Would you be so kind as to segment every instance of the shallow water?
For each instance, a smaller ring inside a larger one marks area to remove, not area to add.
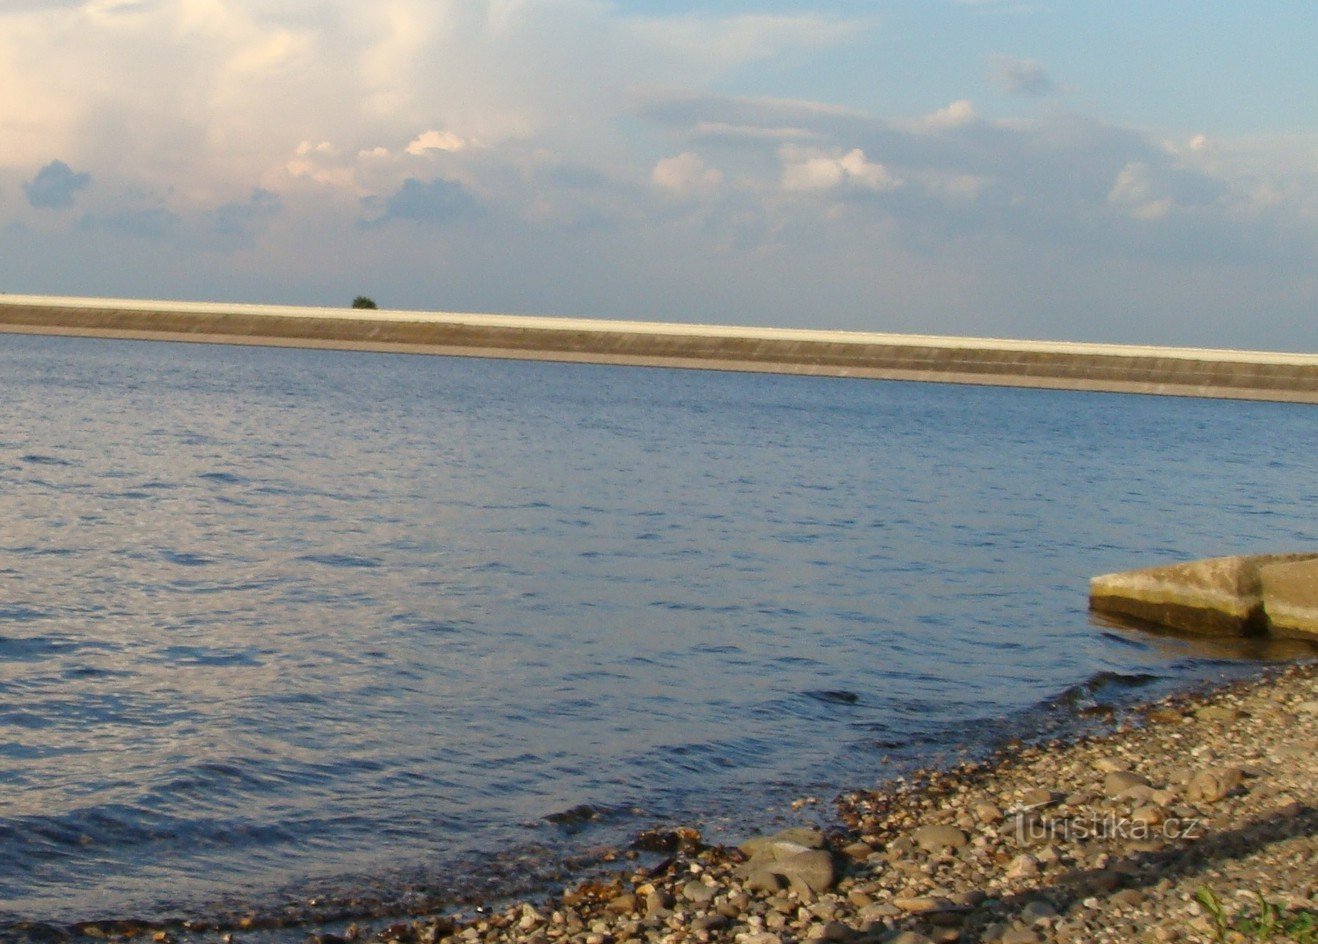
[[[1096,573],[1201,556],[1313,546],[1318,412],[1310,406],[332,352],[0,336],[0,921],[204,914],[218,903],[261,910],[317,888],[447,887],[494,850],[611,838],[655,821],[689,820],[712,830],[747,807],[769,817],[799,795],[874,781],[900,761],[929,760],[1065,706],[1239,671],[1226,659],[1243,653],[1094,625],[1086,614],[1087,579]],[[583,803],[601,815],[581,837],[544,818]]]

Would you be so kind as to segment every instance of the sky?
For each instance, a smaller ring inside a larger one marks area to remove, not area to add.
[[[0,292],[343,306],[362,293],[391,308],[1309,351],[1318,351],[1318,8],[1308,0],[1144,0],[728,0],[0,0]]]

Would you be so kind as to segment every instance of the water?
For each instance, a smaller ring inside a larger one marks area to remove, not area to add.
[[[262,910],[317,889],[454,888],[492,852],[610,840],[657,821],[743,828],[803,794],[874,782],[899,759],[927,761],[1067,704],[1139,683],[1184,684],[1232,670],[1218,652],[1093,625],[1084,610],[1090,575],[1182,558],[1314,546],[1318,482],[1312,475],[1318,411],[1306,406],[350,353],[0,336],[0,921],[199,915],[222,907]],[[580,835],[544,818],[583,803],[599,814]]]

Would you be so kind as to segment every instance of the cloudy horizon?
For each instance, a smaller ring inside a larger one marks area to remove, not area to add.
[[[1009,0],[669,3],[613,0],[0,0],[0,292],[343,306],[360,293],[395,308],[1318,351],[1318,107],[1310,58],[1318,43],[1318,9],[1283,3],[1094,4]]]

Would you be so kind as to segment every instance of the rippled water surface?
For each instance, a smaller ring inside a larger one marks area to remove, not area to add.
[[[714,823],[741,808],[772,811],[802,793],[874,781],[893,752],[928,758],[1096,679],[1192,680],[1223,671],[1211,652],[1094,626],[1084,610],[1092,574],[1184,558],[1314,545],[1318,410],[1301,406],[535,363],[0,336],[0,920],[184,914],[224,900],[269,903],[322,881],[369,886],[402,874],[441,884],[484,852],[569,841],[545,816],[588,803],[619,831],[665,819]]]

